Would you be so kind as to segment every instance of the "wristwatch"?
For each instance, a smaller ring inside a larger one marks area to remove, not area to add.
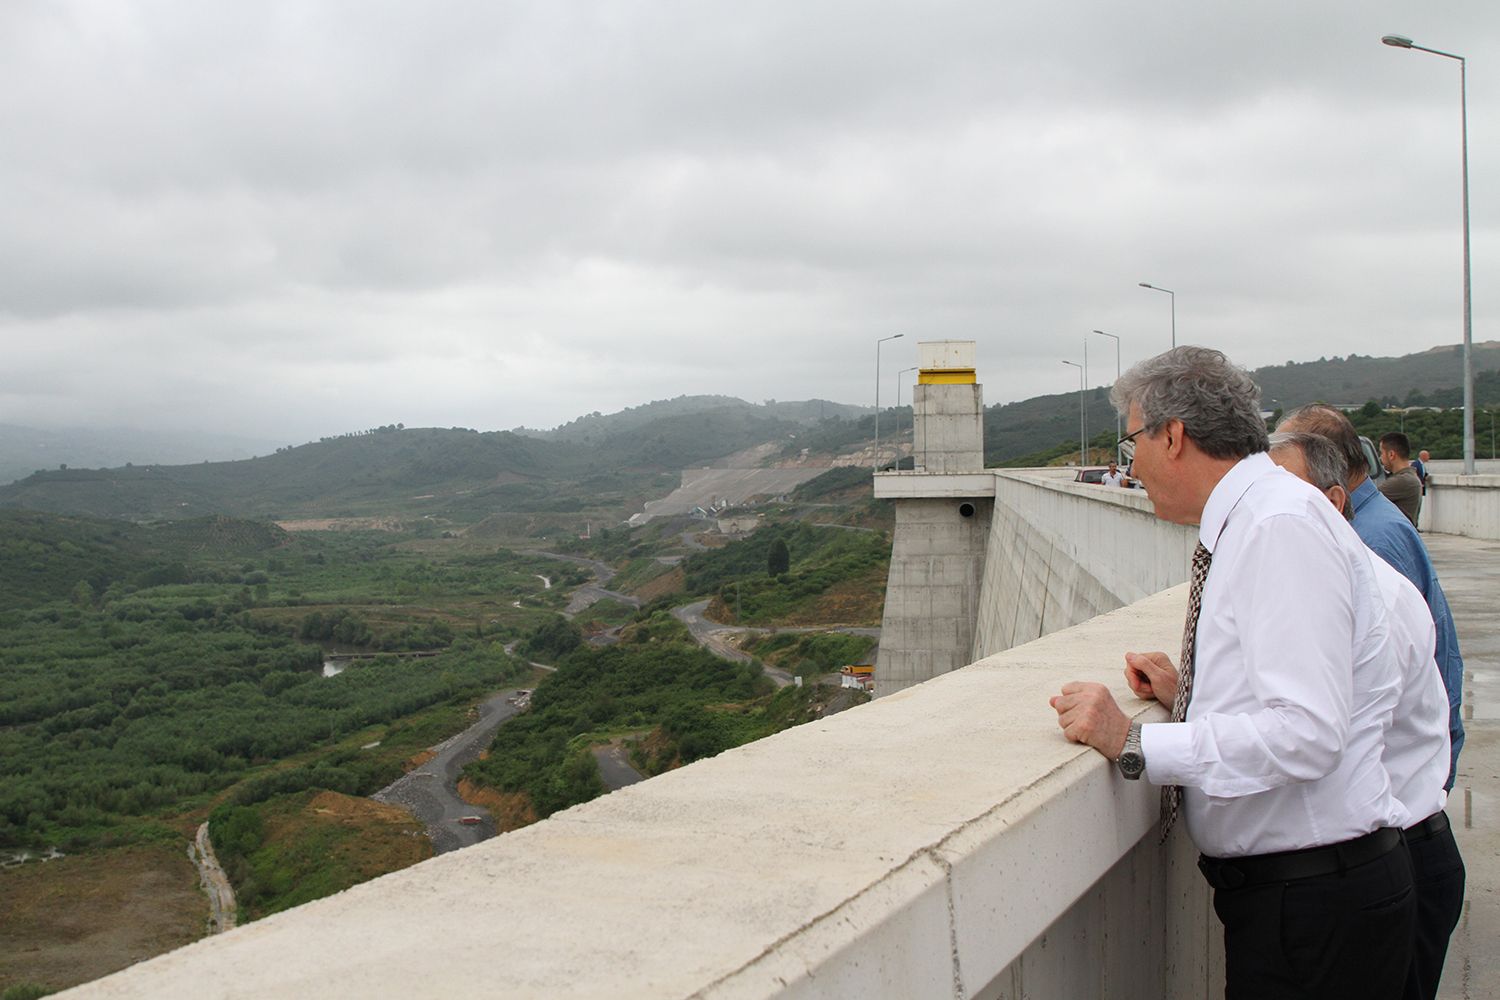
[[[1122,774],[1127,780],[1138,780],[1145,769],[1146,763],[1142,749],[1140,723],[1131,723],[1122,751],[1117,759],[1117,763]]]

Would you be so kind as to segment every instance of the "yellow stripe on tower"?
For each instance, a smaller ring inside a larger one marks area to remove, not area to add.
[[[972,368],[964,369],[923,369],[919,371],[919,384],[977,384],[976,370]]]

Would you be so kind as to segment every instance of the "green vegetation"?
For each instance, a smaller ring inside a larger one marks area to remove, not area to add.
[[[404,518],[410,531],[439,535],[444,523],[471,524],[495,512],[575,514],[578,520],[621,518],[645,500],[676,487],[677,479],[668,473],[796,432],[800,424],[742,403],[715,409],[657,417],[643,424],[542,440],[505,431],[481,433],[465,429],[384,427],[374,432],[326,438],[249,460],[176,466],[151,465],[109,469],[64,469],[40,471],[0,489],[0,506],[145,521],[209,512],[247,518]]]
[[[1349,415],[1359,433],[1378,443],[1381,436],[1390,432],[1403,430],[1411,441],[1413,459],[1422,448],[1428,450],[1434,459],[1457,459],[1463,457],[1463,414],[1461,409],[1449,409],[1442,412],[1416,411],[1410,413],[1388,412],[1373,400],[1360,409],[1350,411]],[[1476,415],[1476,455],[1488,457],[1488,415]]]
[[[712,728],[696,714],[706,704],[754,698],[771,684],[758,670],[732,663],[700,649],[679,643],[658,641],[650,633],[603,649],[581,646],[554,673],[543,679],[532,694],[531,710],[500,728],[486,759],[466,766],[466,775],[507,792],[525,792],[541,817],[603,793],[604,789],[588,747],[597,734],[665,725],[670,729],[675,743],[695,736],[681,753],[682,763],[726,749],[719,737],[702,735]]]
[[[844,667],[858,663],[876,645],[876,640],[870,637],[830,632],[813,634],[799,633],[782,633],[755,637],[744,643],[742,648],[756,657],[799,676],[808,677],[839,671]]]
[[[834,468],[798,486],[791,496],[793,502],[809,503],[822,501],[855,490],[871,490],[873,475],[870,469],[863,466],[843,466]]]
[[[1079,455],[1079,441],[1075,438],[1062,441],[1050,447],[994,464],[999,468],[1032,468],[1049,466],[1068,456],[1070,461],[1076,461]],[[1117,440],[1114,429],[1110,429],[1093,436],[1089,442],[1089,464],[1104,464],[1112,458]]]
[[[765,525],[750,537],[713,551],[698,553],[683,562],[688,594],[714,595],[729,609],[739,608],[740,624],[778,624],[841,587],[858,584],[864,589],[876,588],[883,597],[885,571],[890,559],[890,542],[880,533],[815,526],[798,522]],[[765,574],[773,551],[786,547],[788,569],[773,576]],[[862,608],[860,615],[836,616],[830,620],[851,623],[853,618],[868,614],[868,608]]]
[[[644,772],[652,775],[763,737],[808,720],[816,693],[812,686],[774,690],[758,664],[735,664],[678,640],[679,632],[665,628],[664,612],[629,630],[623,642],[601,649],[581,646],[552,674],[541,680],[532,697],[532,710],[501,727],[486,759],[466,766],[467,777],[506,792],[523,792],[541,817],[604,793],[590,747],[617,734],[651,731],[651,738],[637,742],[632,761]]]
[[[365,794],[399,776],[401,760],[420,749],[400,737],[420,732],[403,719],[443,704],[464,703],[522,675],[525,666],[502,651],[501,642],[558,617],[547,611],[516,609],[503,599],[515,593],[535,602],[564,600],[530,574],[539,560],[507,553],[437,560],[404,551],[389,534],[288,535],[273,526],[206,519],[157,529],[5,510],[0,516],[0,742],[0,847],[58,846],[71,851],[178,835],[162,822],[226,792],[240,806],[309,787]],[[333,678],[321,676],[323,652],[316,640],[398,649],[442,650],[437,657],[360,659]],[[452,716],[447,732],[420,734],[435,743],[465,724]],[[398,604],[404,591],[422,599],[422,606]],[[245,556],[248,547],[266,542],[273,548]],[[357,749],[374,739],[383,744],[375,751]]]
[[[1430,397],[1462,384],[1462,355],[1460,346],[1443,346],[1397,358],[1379,358],[1355,355],[1259,368],[1253,374],[1268,408],[1274,405],[1288,408],[1319,400],[1339,405],[1355,404],[1372,398],[1386,405],[1401,405],[1411,397],[1425,394]],[[1473,345],[1473,362],[1478,381],[1500,366],[1500,344],[1490,342]],[[1460,401],[1424,404],[1414,401],[1403,405],[1460,405]],[[1500,395],[1484,400],[1480,405],[1500,404]]]
[[[259,918],[345,889],[381,873],[407,866],[430,855],[430,843],[414,838],[415,826],[394,808],[326,791],[310,790],[276,796],[257,807],[224,804],[214,809],[209,822],[215,853],[235,887],[241,921]]]
[[[772,541],[767,553],[767,572],[769,576],[776,576],[788,572],[790,565],[790,553],[785,539],[778,537]]]
[[[0,995],[0,1000],[35,1000],[53,994],[53,990],[40,984],[32,983],[19,983],[6,988]]]

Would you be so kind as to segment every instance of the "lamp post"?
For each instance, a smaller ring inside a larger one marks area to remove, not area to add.
[[[1080,458],[1079,467],[1081,468],[1086,464],[1085,457],[1086,448],[1085,439],[1084,414],[1084,371],[1083,366],[1077,363],[1064,360],[1062,363],[1079,369],[1080,373]]]
[[[1422,51],[1456,60],[1460,63],[1462,153],[1463,256],[1464,260],[1464,330],[1463,353],[1464,389],[1464,475],[1475,475],[1474,444],[1474,405],[1473,394],[1472,337],[1469,194],[1467,142],[1466,79],[1466,61],[1464,57],[1417,45],[1409,38],[1398,35],[1386,35],[1381,41],[1388,46]]]
[[[903,334],[898,334],[883,338],[877,339],[875,397],[875,423],[874,427],[875,439],[874,454],[872,460],[872,474],[878,470],[878,463],[880,442],[879,427],[879,395],[880,373],[880,347],[885,342],[903,337]]]
[[[900,472],[899,439],[899,420],[901,377],[905,374],[911,371],[918,370],[920,366],[913,366],[899,371],[898,376],[896,408],[896,463],[896,471]],[[913,442],[913,460],[915,452],[915,439]],[[914,419],[913,421],[913,433],[914,431]]]
[[[1093,333],[1115,339],[1117,344],[1117,374],[1116,385],[1120,379],[1121,371],[1120,338],[1116,335],[1109,334],[1099,330],[1094,330]],[[1117,440],[1122,436],[1120,422],[1121,418],[1117,410],[1117,431],[1116,436]],[[1117,458],[1123,459],[1123,454],[1117,451]],[[1124,465],[1123,460],[1119,464]]]
[[[1175,323],[1175,292],[1171,290],[1152,285],[1144,282],[1138,282],[1139,287],[1160,291],[1168,294],[1171,298],[1172,336],[1172,347],[1176,348]]]

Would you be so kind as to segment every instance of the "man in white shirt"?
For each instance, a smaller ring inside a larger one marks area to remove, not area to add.
[[[1216,350],[1183,346],[1135,366],[1111,391],[1136,443],[1134,470],[1162,520],[1200,526],[1180,691],[1170,724],[1132,725],[1102,684],[1070,683],[1052,701],[1066,736],[1118,761],[1125,775],[1180,788],[1182,812],[1225,927],[1227,997],[1397,998],[1406,977],[1415,912],[1410,861],[1400,833],[1414,819],[1395,796],[1381,758],[1385,734],[1402,687],[1376,574],[1362,541],[1316,490],[1272,464],[1256,384]],[[1177,791],[1167,789],[1164,828],[1176,815]]]
[[[1392,782],[1393,794],[1419,822],[1407,827],[1405,837],[1413,864],[1417,906],[1417,928],[1405,994],[1407,1000],[1432,1000],[1436,995],[1449,940],[1461,915],[1466,871],[1444,810],[1450,763],[1448,721],[1448,697],[1434,655],[1436,632],[1426,601],[1413,583],[1379,556],[1372,559],[1403,669],[1403,690],[1386,737],[1383,762]],[[1327,438],[1315,433],[1273,434],[1270,455],[1276,463],[1319,489],[1343,516],[1352,516],[1347,489],[1347,464],[1340,450]]]
[[[1123,472],[1119,470],[1115,461],[1110,461],[1107,470],[1101,477],[1101,484],[1107,486],[1122,487],[1126,485],[1127,479]]]

